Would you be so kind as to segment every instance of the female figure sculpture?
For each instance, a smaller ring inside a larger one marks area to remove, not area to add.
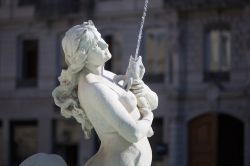
[[[153,132],[151,128],[153,117],[152,111],[158,106],[158,96],[146,86],[141,79],[144,73],[144,68],[140,57],[136,60],[131,57],[127,71],[130,75],[134,75],[136,79],[132,82],[130,90],[125,89],[120,81],[121,78],[126,78],[126,76],[118,76],[111,72],[104,69],[104,63],[112,57],[108,49],[108,44],[101,38],[101,34],[97,30],[93,23],[90,21],[85,22],[81,25],[76,25],[67,31],[62,41],[62,44],[65,55],[65,60],[68,65],[67,70],[63,70],[59,79],[60,85],[52,92],[56,105],[60,107],[62,115],[67,118],[74,117],[82,126],[85,136],[89,137],[93,126],[102,143],[98,151],[86,164],[86,166],[147,166],[151,165],[152,155],[151,149],[147,137],[152,136]],[[124,86],[127,81],[124,79]]]

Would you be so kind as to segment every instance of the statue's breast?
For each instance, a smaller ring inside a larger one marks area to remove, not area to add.
[[[135,96],[130,92],[124,92],[126,93],[119,94],[119,99],[120,101],[123,105],[128,111],[129,113],[136,109],[137,107],[137,100]]]
[[[118,98],[121,103],[131,115],[134,119],[138,120],[140,118],[140,114],[138,109],[137,106],[137,100],[135,96],[131,91],[127,91],[125,90],[121,87],[120,86],[113,83],[107,83],[106,85],[117,94]]]

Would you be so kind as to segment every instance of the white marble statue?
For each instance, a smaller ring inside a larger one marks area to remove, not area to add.
[[[67,166],[67,165],[63,159],[59,155],[51,154],[40,153],[33,155],[28,158],[21,163],[20,166]]]
[[[135,59],[131,56],[126,75],[118,76],[111,72],[104,69],[104,64],[112,57],[108,49],[108,44],[102,39],[101,35],[97,30],[92,21],[88,21],[80,25],[76,25],[67,31],[62,41],[62,44],[65,56],[65,60],[68,66],[67,70],[62,70],[61,76],[59,77],[60,85],[53,91],[53,95],[56,105],[61,108],[61,114],[67,118],[74,117],[81,125],[86,136],[89,137],[93,127],[101,141],[100,147],[97,153],[87,161],[86,166],[150,166],[152,159],[152,153],[148,138],[153,135],[153,131],[151,127],[153,116],[152,110],[156,109],[158,105],[158,96],[141,80],[145,70],[142,63],[141,58]]]

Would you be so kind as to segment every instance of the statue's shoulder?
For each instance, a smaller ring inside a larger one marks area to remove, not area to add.
[[[82,76],[81,77],[79,81],[78,90],[79,90],[86,93],[87,94],[92,93],[96,94],[101,92],[103,88],[105,88],[106,87],[103,82],[100,77],[92,73],[89,73],[89,74]]]
[[[99,99],[102,94],[102,93],[99,87],[100,82],[98,80],[94,75],[90,73],[91,74],[83,75],[81,76],[79,80],[78,87],[78,97],[81,104],[87,106],[85,105],[90,105],[94,104],[93,101],[99,100]]]
[[[98,80],[98,76],[92,73],[89,73],[83,76],[84,80],[84,82],[85,82],[89,84],[98,82],[99,78]]]
[[[113,79],[116,74],[110,71],[106,70],[104,70],[104,75],[109,78],[112,79]]]

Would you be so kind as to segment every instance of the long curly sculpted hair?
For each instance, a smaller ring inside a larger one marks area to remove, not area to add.
[[[78,84],[79,76],[85,65],[87,61],[88,50],[95,45],[96,39],[94,33],[97,30],[92,21],[88,21],[83,23],[82,25],[77,25],[69,29],[66,33],[62,41],[62,45],[65,57],[65,61],[69,67],[65,70],[63,69],[60,76],[58,78],[60,85],[53,90],[52,95],[54,99],[55,104],[60,107],[62,115],[67,118],[74,117],[76,121],[80,123],[84,132],[86,138],[90,137],[93,127],[91,123],[87,117],[85,111],[80,105],[78,97]]]

